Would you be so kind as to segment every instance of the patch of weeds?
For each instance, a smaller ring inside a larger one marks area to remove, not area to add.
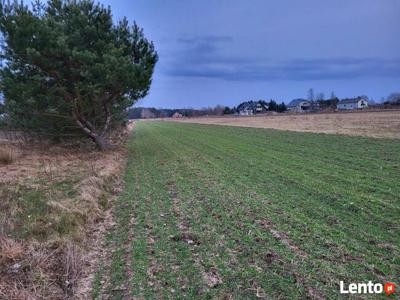
[[[83,221],[80,217],[75,214],[69,213],[61,213],[55,227],[56,228],[56,232],[61,235],[65,235],[73,233],[79,226],[79,225],[83,223]]]
[[[71,179],[67,179],[60,182],[55,183],[51,185],[51,190],[54,191],[60,192],[62,193],[64,197],[70,198],[74,198],[77,196],[78,192],[76,188],[75,189],[76,184],[80,181],[80,178],[69,178]]]
[[[12,233],[15,235],[24,238],[31,236],[43,237],[47,234],[45,229],[47,221],[46,217],[49,213],[49,208],[48,208],[46,199],[45,192],[41,190],[22,190],[19,196],[16,200],[15,208],[15,220],[16,230]]]
[[[18,238],[26,238],[33,237],[42,240],[54,234],[62,236],[74,233],[79,226],[84,222],[83,216],[78,215],[78,214],[57,208],[53,208],[48,205],[49,197],[48,190],[44,189],[30,190],[26,188],[22,188],[16,198],[10,213],[15,215],[13,216],[14,230],[9,233]]]
[[[105,210],[109,208],[110,206],[109,200],[109,196],[108,193],[105,193],[105,194],[101,196],[98,200],[99,205]]]

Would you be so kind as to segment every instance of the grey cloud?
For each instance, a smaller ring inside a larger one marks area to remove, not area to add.
[[[251,60],[219,57],[218,55],[212,56],[207,60],[207,56],[201,55],[198,60],[191,55],[186,62],[176,65],[172,65],[165,71],[169,76],[203,77],[218,78],[226,80],[236,80],[240,81],[255,80],[295,80],[299,81],[308,80],[341,79],[345,79],[363,77],[392,77],[396,78],[400,77],[400,59],[362,58],[314,59],[290,60],[275,62],[264,61],[259,59]]]
[[[234,38],[227,36],[198,36],[194,38],[179,38],[181,45],[174,53],[170,53],[169,58],[162,68],[163,72],[171,76],[217,78],[227,80],[243,81],[258,80],[292,80],[299,81],[333,79],[346,79],[362,77],[389,77],[396,78],[400,77],[400,59],[366,58],[354,58],[350,57],[332,58],[299,59],[272,61],[261,57],[241,56],[232,56],[228,47],[235,47]]]
[[[229,43],[233,42],[233,37],[229,36],[220,36],[211,35],[207,36],[189,37],[182,37],[178,39],[178,43],[189,44],[210,43]]]

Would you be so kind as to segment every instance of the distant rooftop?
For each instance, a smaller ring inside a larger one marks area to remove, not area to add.
[[[306,102],[310,102],[310,101],[306,99],[298,98],[299,99],[295,99],[291,101],[288,105],[289,107],[294,106],[292,107],[299,105],[300,103],[305,101]]]
[[[348,98],[346,99],[340,100],[339,103],[342,104],[349,104],[356,103],[360,100],[362,100],[362,98]]]

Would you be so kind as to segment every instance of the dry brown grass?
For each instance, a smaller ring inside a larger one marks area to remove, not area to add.
[[[23,247],[21,244],[9,238],[3,236],[1,237],[0,238],[0,263],[9,262],[14,261],[20,258],[24,252]]]
[[[1,143],[19,156],[10,164],[0,166],[0,299],[63,299],[76,297],[79,281],[86,275],[88,266],[95,263],[91,252],[100,241],[103,235],[95,233],[110,214],[111,201],[116,190],[114,186],[118,180],[124,166],[125,149],[120,146],[108,152],[96,152],[89,144],[71,148],[58,146],[28,145],[22,146],[3,142]]]
[[[173,121],[194,123],[223,125],[247,127],[266,128],[292,131],[309,132],[350,135],[359,136],[366,136],[378,138],[400,138],[400,110],[388,110],[386,111],[345,112],[313,114],[291,114],[236,117],[226,116],[228,117],[207,117],[180,119],[174,119]]]

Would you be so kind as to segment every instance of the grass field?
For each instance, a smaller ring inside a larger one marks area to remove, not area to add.
[[[277,299],[338,298],[340,279],[347,283],[372,281],[382,283],[392,280],[397,283],[400,272],[400,240],[399,229],[400,201],[400,141],[396,140],[291,132],[261,129],[165,122],[138,122],[128,145],[129,155],[125,176],[125,190],[115,204],[115,227],[106,237],[111,257],[104,258],[96,275],[93,294],[96,299],[106,295],[115,299],[133,296],[157,299],[233,299],[272,298]]]

